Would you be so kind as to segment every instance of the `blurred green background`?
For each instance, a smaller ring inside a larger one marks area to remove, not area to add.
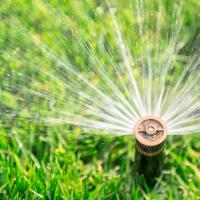
[[[37,42],[43,41],[47,46],[56,52],[59,57],[67,57],[71,64],[78,66],[79,70],[87,76],[90,70],[91,62],[87,54],[96,55],[101,62],[105,63],[109,60],[108,48],[114,62],[119,62],[119,51],[116,42],[113,38],[112,19],[108,11],[106,2],[96,0],[53,0],[49,1],[35,0],[0,0],[0,143],[0,199],[143,199],[200,199],[200,138],[198,134],[189,136],[169,137],[166,146],[166,158],[164,162],[165,169],[154,190],[147,187],[145,191],[141,184],[142,180],[134,178],[134,141],[131,136],[115,137],[102,135],[98,132],[88,134],[76,126],[64,125],[46,125],[42,119],[56,113],[57,109],[69,110],[81,109],[78,105],[69,101],[70,93],[63,85],[63,78],[68,76],[65,71],[57,76],[62,78],[51,81],[49,74],[55,74],[54,68],[55,62],[44,56],[40,49],[33,45],[33,40]],[[184,2],[184,11],[182,39],[184,44],[179,53],[187,57],[198,52],[197,39],[195,35],[199,29],[199,20],[200,0],[192,0]],[[110,1],[111,5],[116,9],[116,16],[125,39],[131,50],[136,56],[139,51],[133,41],[137,41],[138,34],[135,30],[136,19],[134,9],[137,1]],[[163,0],[162,3],[167,15],[172,16],[182,1],[174,0]],[[90,46],[88,52],[81,48],[81,42]],[[98,82],[98,77],[94,77],[93,83]],[[34,94],[41,91],[43,96]],[[169,28],[167,23],[165,29]]]

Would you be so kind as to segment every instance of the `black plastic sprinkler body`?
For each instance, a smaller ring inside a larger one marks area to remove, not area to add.
[[[134,129],[136,141],[136,171],[138,175],[143,175],[146,181],[149,186],[153,186],[154,185],[156,181],[156,177],[160,175],[162,167],[163,159],[163,153],[165,140],[167,136],[167,128],[165,122],[162,121],[159,117],[151,116],[145,116],[147,117],[142,117],[136,124]]]

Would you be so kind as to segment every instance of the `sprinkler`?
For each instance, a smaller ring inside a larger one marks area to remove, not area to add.
[[[136,170],[138,175],[143,175],[148,185],[153,186],[155,183],[155,179],[160,175],[162,167],[163,157],[163,153],[165,140],[167,136],[167,128],[165,122],[162,121],[159,117],[153,116],[147,116],[140,118],[140,119],[136,124],[134,129],[136,141]]]

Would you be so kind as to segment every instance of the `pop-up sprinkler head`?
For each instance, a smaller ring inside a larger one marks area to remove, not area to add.
[[[161,170],[162,162],[162,155],[164,147],[164,143],[167,136],[167,127],[165,123],[159,117],[153,116],[145,116],[140,119],[136,124],[134,128],[134,130],[136,141],[136,165],[137,171],[139,174],[143,174],[145,178],[150,185],[153,185],[155,182],[154,178],[155,179],[159,174]]]
[[[135,135],[137,143],[140,147],[141,150],[144,151],[143,153],[151,155],[151,154],[155,154],[157,150],[161,147],[167,136],[167,128],[165,122],[162,121],[159,117],[151,116],[145,116],[147,117],[143,117],[136,123],[135,128]]]

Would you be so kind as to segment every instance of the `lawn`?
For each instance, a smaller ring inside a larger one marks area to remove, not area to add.
[[[171,200],[178,199],[200,199],[200,138],[199,133],[182,136],[168,136],[165,151],[164,167],[161,175],[153,189],[147,186],[141,176],[136,178],[134,169],[135,151],[135,141],[133,135],[116,137],[111,134],[104,134],[100,131],[87,132],[78,126],[65,124],[49,124],[44,121],[48,118],[59,116],[59,111],[64,111],[79,113],[83,110],[84,104],[73,92],[72,87],[84,91],[84,84],[69,82],[77,77],[68,73],[61,66],[56,67],[61,57],[72,65],[77,66],[77,70],[87,77],[97,64],[96,58],[105,65],[111,68],[109,61],[111,54],[113,63],[121,64],[118,47],[114,37],[113,21],[110,15],[106,1],[90,0],[51,0],[47,1],[37,0],[32,1],[26,0],[0,0],[0,7],[0,199],[107,199],[167,199]],[[136,56],[141,53],[139,47],[146,38],[137,38],[139,34],[135,31],[136,23],[136,14],[134,10],[136,6],[136,1],[112,1],[110,3],[115,11],[117,20],[126,42],[130,48],[130,52]],[[199,16],[200,4],[198,0],[192,0],[184,2],[183,28],[181,32],[183,47],[180,51],[180,57],[189,58],[191,52],[198,55],[197,40],[194,36],[199,27]],[[163,0],[162,5],[169,22],[163,26],[166,30],[170,28],[170,20],[174,20],[174,14],[180,5],[181,0]],[[90,81],[95,85],[104,84],[98,76],[94,73]],[[146,13],[155,9],[149,1],[145,0],[147,6]],[[169,43],[165,34],[162,41],[163,48]],[[150,31],[151,25],[144,18],[144,24]],[[77,101],[69,101],[74,94]],[[178,76],[179,70],[171,76]],[[56,52],[56,56],[50,52]]]

